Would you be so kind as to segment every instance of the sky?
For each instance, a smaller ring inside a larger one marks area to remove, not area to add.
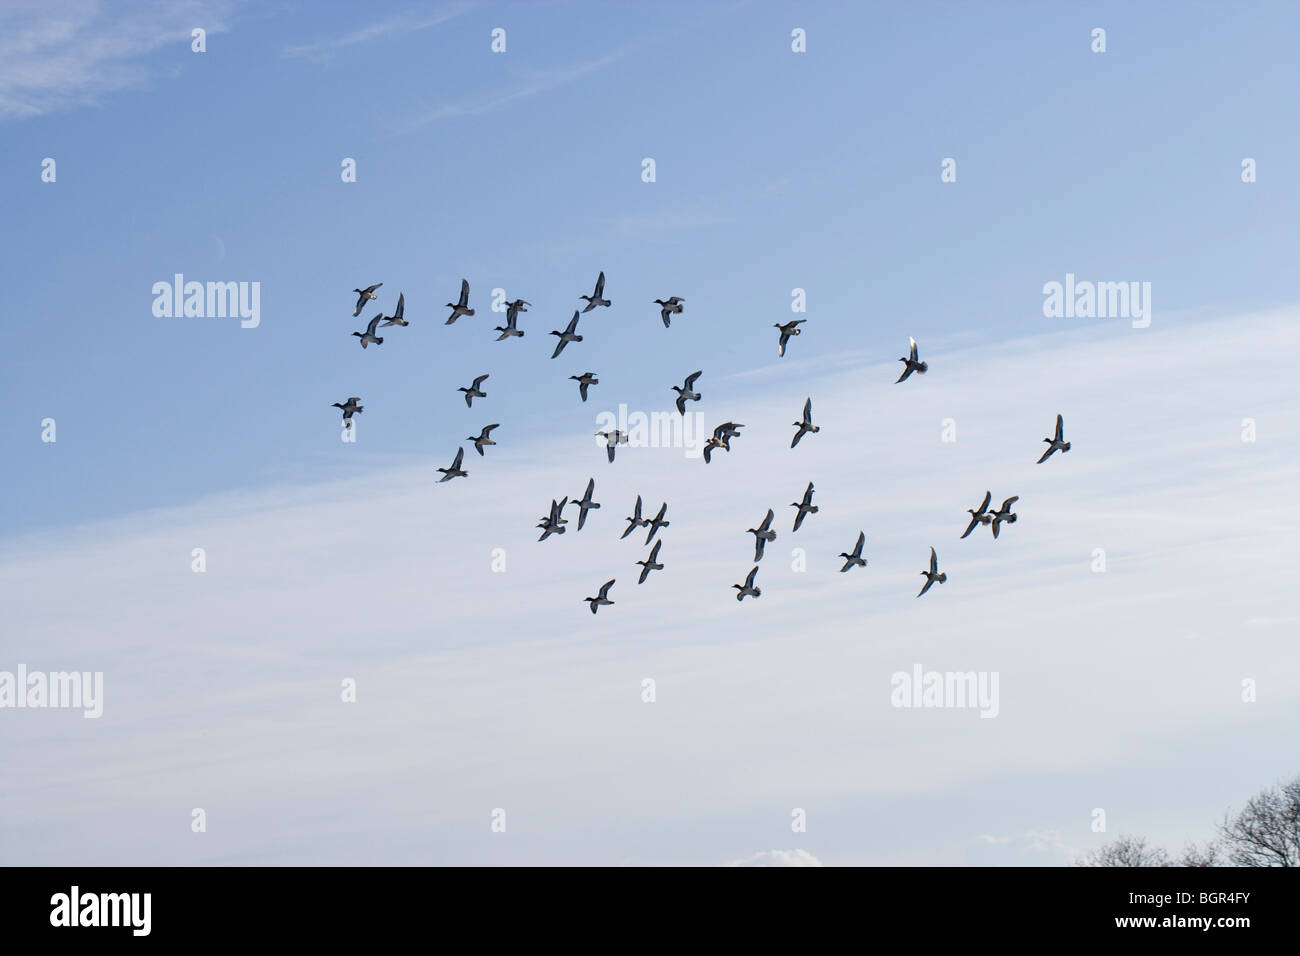
[[[0,861],[9,864],[1061,865],[1123,831],[1178,849],[1262,787],[1294,775],[1300,676],[1291,570],[1297,563],[1297,252],[1296,9],[1288,4],[882,5],[478,3],[410,4],[8,3],[0,15],[0,186],[11,226],[0,236],[13,326],[30,332],[0,357],[6,503],[0,519],[0,670],[103,672],[103,714],[2,707]],[[622,447],[611,465],[594,437],[603,413],[672,411],[672,386],[699,368],[693,427],[744,422],[743,435],[708,465],[683,447]],[[893,707],[891,678],[915,668],[998,675],[998,712]],[[1044,285],[1067,278],[1149,287],[1150,321],[1044,315]],[[260,320],[155,315],[155,282],[258,282]],[[668,501],[661,570],[637,585],[644,536],[619,537],[637,494],[651,513]],[[553,498],[580,496],[590,477],[603,508],[539,545],[534,526]],[[1018,523],[958,540],[985,491],[1018,498]],[[603,270],[611,306],[582,316],[583,339],[552,361],[554,338]],[[410,324],[363,351],[351,334],[403,292]],[[733,598],[754,562],[749,533],[770,506],[778,536],[759,566],[760,599]],[[496,342],[495,290],[530,301],[522,338]],[[366,406],[348,443],[332,404],[354,394]],[[820,510],[791,534],[791,506],[812,480]],[[1072,450],[1035,464],[1060,412]],[[950,579],[915,599],[932,545]],[[930,371],[894,384],[911,335]],[[581,599],[613,576],[615,605],[591,616]],[[788,447],[806,397],[822,430]],[[443,323],[465,277],[477,315]],[[498,445],[479,458],[464,438],[493,422]],[[486,396],[468,409],[456,389],[487,371]],[[652,301],[672,294],[687,302],[666,330]],[[773,323],[807,320],[780,359]],[[838,573],[860,530],[869,566]],[[378,282],[380,298],[354,319],[355,288]],[[469,478],[435,483],[460,446]],[[599,374],[586,404],[568,375]]]

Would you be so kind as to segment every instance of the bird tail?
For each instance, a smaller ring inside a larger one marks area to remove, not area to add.
[[[383,337],[375,337],[375,343],[378,344],[382,344],[384,340]]]

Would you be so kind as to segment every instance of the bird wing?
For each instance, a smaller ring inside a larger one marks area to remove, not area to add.
[[[462,446],[457,452],[452,465],[452,470],[460,470],[463,460],[464,450]]]
[[[796,433],[792,440],[790,447],[793,448],[798,444],[804,433],[804,431],[801,427]]]
[[[659,551],[662,545],[662,540],[658,540],[655,544],[650,553],[649,558],[649,563],[656,563]]]
[[[399,299],[394,317],[399,318],[404,317],[404,293],[399,292]]]
[[[1059,442],[1063,440],[1063,418],[1061,414],[1058,414],[1056,421],[1055,440]]]
[[[758,565],[754,566],[746,577],[745,587],[748,589],[753,587],[754,580],[758,571]]]
[[[814,490],[813,482],[809,482],[808,486],[804,494],[802,503],[806,505],[810,504]]]
[[[381,283],[374,284],[369,287],[364,291],[367,293],[373,293],[377,289],[383,285],[382,281]]]
[[[499,427],[499,423],[495,423],[484,427],[482,431],[481,437],[487,437],[492,430]]]
[[[373,336],[379,323],[382,318],[382,313],[378,314],[370,320],[367,329],[367,334]]]
[[[656,524],[660,524],[666,513],[666,502],[662,504],[660,509],[653,521]]]
[[[790,333],[782,329],[781,334],[779,339],[778,354],[781,358],[784,356],[786,345],[790,337]]]
[[[595,287],[593,298],[603,298],[603,290],[605,282],[605,277],[603,271],[599,273],[599,275]]]
[[[917,344],[914,338],[909,337],[910,346],[909,355],[910,360],[914,362],[917,361],[918,355],[918,349]]]
[[[609,590],[615,582],[615,579],[611,579],[601,586],[599,593],[599,597],[606,598]]]
[[[459,307],[466,307],[469,293],[469,285],[466,279],[462,279],[461,289],[458,304]]]
[[[853,553],[853,557],[861,557],[861,553],[865,542],[865,533],[860,531]]]
[[[1002,504],[999,510],[1001,512],[1006,512],[1012,504],[1017,501],[1019,496],[1014,496],[1005,500]]]
[[[574,314],[567,326],[565,330],[565,335],[570,335],[574,333],[576,329],[580,316],[579,312],[575,310]]]
[[[986,510],[991,500],[991,491],[987,491],[982,502],[977,511],[977,514],[983,514]]]
[[[769,508],[763,521],[759,526],[759,530],[764,531],[770,530],[770,525],[774,517],[773,509]]]
[[[687,391],[688,390],[693,390],[693,386],[695,382],[702,374],[702,370],[698,370],[686,377],[684,384]]]
[[[930,574],[938,574],[937,561],[937,555],[934,548],[932,546],[930,549],[931,554],[930,559]]]
[[[757,562],[761,560],[763,555],[765,540],[764,538],[756,536],[755,543],[755,556],[754,560]]]
[[[803,421],[808,424],[812,424],[811,398],[809,397],[806,401],[803,412]]]
[[[961,537],[963,539],[968,536],[971,532],[980,522],[979,515],[973,515],[967,528]]]
[[[910,376],[912,372],[912,368],[906,365],[904,370],[895,384],[900,383]]]
[[[929,589],[933,583],[933,579],[928,577],[926,583],[918,594],[917,597],[924,595]]]
[[[671,312],[667,307],[661,308],[661,319],[666,328],[670,327],[671,322],[670,318]]]
[[[676,399],[675,402],[676,407],[680,414],[685,414],[685,399],[683,394],[679,394]]]
[[[484,381],[490,376],[486,373],[482,375],[477,377],[473,381],[473,387],[477,390],[483,381]]]
[[[642,497],[638,494],[636,501],[634,511],[634,516],[639,521],[642,517]]]

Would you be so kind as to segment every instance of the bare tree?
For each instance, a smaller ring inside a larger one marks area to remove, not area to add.
[[[1150,846],[1143,837],[1122,836],[1096,849],[1075,861],[1074,865],[1084,867],[1158,867],[1171,865],[1168,854],[1163,848]]]
[[[1300,867],[1300,776],[1281,786],[1269,788],[1249,800],[1241,812],[1234,817],[1229,815],[1219,827],[1222,840],[1227,844],[1227,853],[1233,865],[1252,867]]]
[[[1270,788],[1251,798],[1237,815],[1227,814],[1218,828],[1220,838],[1200,846],[1191,843],[1178,858],[1173,858],[1162,848],[1150,845],[1144,838],[1124,835],[1075,860],[1073,865],[1085,867],[1213,867],[1228,866],[1271,867],[1300,867],[1300,775],[1283,785]]]

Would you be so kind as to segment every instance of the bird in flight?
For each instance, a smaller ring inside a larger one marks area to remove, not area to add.
[[[354,413],[359,413],[363,411],[363,406],[359,404],[361,398],[357,397],[349,397],[345,403],[333,403],[331,407],[336,407],[343,410],[343,418],[348,428],[352,426],[352,417]]]
[[[591,372],[585,372],[578,376],[570,376],[569,379],[578,381],[581,400],[586,403],[588,396],[588,389],[590,385],[599,384],[599,379]]]
[[[596,614],[599,606],[604,605],[613,605],[615,602],[607,598],[609,590],[615,582],[615,579],[611,579],[601,586],[596,597],[587,597],[582,599],[589,604],[592,614]]]
[[[503,333],[495,340],[500,341],[513,336],[522,337],[526,334],[524,331],[517,329],[516,325],[517,321],[517,311],[511,310],[507,310],[507,323],[505,327],[495,327],[494,330]]]
[[[459,299],[457,303],[448,303],[445,305],[453,310],[444,324],[453,324],[460,316],[472,316],[476,313],[474,309],[468,307],[468,300],[470,288],[467,280],[462,279],[460,294]]]
[[[579,342],[583,340],[583,336],[579,335],[575,332],[579,319],[579,312],[576,311],[564,331],[552,330],[550,334],[558,336],[559,340],[551,357],[553,359],[558,356],[569,342]]]
[[[621,539],[626,538],[634,530],[640,527],[644,527],[650,524],[650,519],[646,519],[642,517],[642,497],[638,495],[636,501],[633,516],[629,516],[625,519],[630,523],[621,536]]]
[[[802,421],[792,423],[798,430],[794,436],[790,447],[793,449],[805,434],[810,432],[815,433],[819,432],[820,427],[812,424],[811,398],[809,396],[806,401],[803,411]]]
[[[483,447],[489,445],[496,445],[497,443],[488,437],[491,431],[499,426],[499,423],[488,425],[482,428],[481,432],[477,437],[471,436],[467,439],[473,443],[476,450],[480,456],[484,455]]]
[[[938,571],[937,556],[933,547],[930,548],[930,565],[929,570],[920,572],[927,580],[917,597],[923,596],[935,582],[944,583],[947,579],[947,575]]]
[[[819,508],[811,503],[814,490],[813,483],[810,481],[800,502],[791,503],[791,506],[796,507],[797,511],[796,518],[794,522],[793,531],[798,531],[806,515],[812,513],[818,513]]]
[[[542,528],[543,532],[538,541],[543,541],[552,534],[563,534],[567,530],[562,526],[568,522],[562,516],[562,511],[568,500],[566,496],[560,503],[552,499],[549,515],[543,518],[536,527]]]
[[[404,319],[404,293],[400,292],[396,310],[392,316],[388,316],[384,322],[382,327],[387,327],[393,325],[405,326],[409,325],[409,321]]]
[[[589,510],[598,509],[602,506],[598,503],[593,501],[592,496],[594,488],[594,478],[590,478],[584,494],[581,499],[574,499],[573,503],[579,507],[580,511],[577,527],[577,530],[582,530]]]
[[[1042,440],[1048,443],[1049,447],[1040,458],[1037,463],[1042,463],[1054,453],[1059,450],[1063,453],[1068,452],[1071,447],[1071,443],[1063,440],[1063,418],[1061,414],[1057,414],[1055,434],[1053,438],[1046,438]]]
[[[474,397],[486,397],[486,393],[481,390],[480,386],[490,375],[486,373],[477,377],[473,381],[472,386],[468,388],[461,387],[456,390],[465,393],[465,399],[468,407],[472,407],[472,401]]]
[[[917,344],[914,338],[909,337],[910,347],[908,358],[898,359],[905,364],[905,368],[896,383],[902,382],[914,372],[924,374],[928,369],[928,363],[918,360],[918,351]]]
[[[628,435],[616,429],[608,432],[600,431],[595,434],[606,438],[608,462],[612,463],[615,458],[615,449],[618,444],[624,444],[628,442]]]
[[[586,312],[590,311],[598,306],[604,306],[609,307],[612,303],[608,300],[603,298],[603,294],[605,281],[605,274],[601,271],[596,282],[594,292],[592,296],[579,296],[589,304],[581,312]]]
[[[685,402],[689,400],[696,401],[701,400],[701,394],[693,390],[694,384],[703,371],[698,370],[685,378],[683,386],[670,386],[677,393],[676,404],[678,412],[684,415],[685,411]]]
[[[992,520],[992,516],[987,513],[987,509],[991,500],[991,492],[987,491],[981,504],[978,509],[966,509],[972,516],[969,524],[966,530],[960,537],[963,539],[969,535],[977,525],[988,525]]]
[[[661,506],[656,516],[649,521],[650,530],[647,536],[646,543],[648,545],[660,528],[669,526],[670,522],[665,520],[667,505],[665,501]]]
[[[657,562],[658,555],[662,544],[662,540],[656,542],[649,555],[647,560],[634,562],[643,567],[638,580],[638,584],[644,583],[646,579],[652,570],[656,570],[663,569],[664,565]]]
[[[661,318],[666,329],[670,326],[671,320],[671,316],[675,314],[680,314],[683,310],[684,299],[674,296],[666,300],[661,300],[657,299],[653,302],[661,306]]]
[[[365,332],[355,332],[351,335],[361,338],[361,345],[363,349],[367,347],[369,343],[379,344],[383,344],[383,337],[377,336],[375,334],[376,329],[382,317],[382,312],[373,317],[369,322]]]
[[[779,357],[784,357],[787,344],[791,336],[796,336],[802,333],[798,326],[807,320],[793,320],[788,323],[784,324],[777,323],[773,325],[780,330],[778,353]]]
[[[759,567],[756,564],[747,576],[744,585],[737,584],[733,584],[732,587],[738,590],[737,601],[743,601],[744,597],[749,596],[756,598],[761,597],[761,589],[754,585],[754,581]]]
[[[1018,496],[1014,496],[1005,500],[997,511],[990,514],[993,536],[996,539],[999,533],[999,524],[1004,521],[1009,524],[1015,523],[1018,516],[1010,511],[1010,507],[1018,500]]]
[[[438,471],[444,473],[444,477],[439,479],[439,483],[444,482],[457,477],[466,477],[468,472],[461,469],[464,452],[463,446],[458,450],[452,465],[448,468],[437,468]]]
[[[774,515],[773,510],[769,508],[764,519],[758,528],[747,529],[747,532],[755,534],[755,553],[754,562],[760,562],[763,556],[765,544],[776,539],[777,533],[770,528]]]
[[[353,289],[359,296],[354,311],[354,317],[358,316],[368,300],[377,300],[375,292],[384,283],[376,283],[364,289]]]
[[[867,559],[862,558],[862,551],[865,541],[865,533],[860,531],[854,549],[852,553],[840,553],[839,556],[846,559],[844,566],[841,569],[841,573],[846,572],[853,566],[864,567],[868,564]]]

